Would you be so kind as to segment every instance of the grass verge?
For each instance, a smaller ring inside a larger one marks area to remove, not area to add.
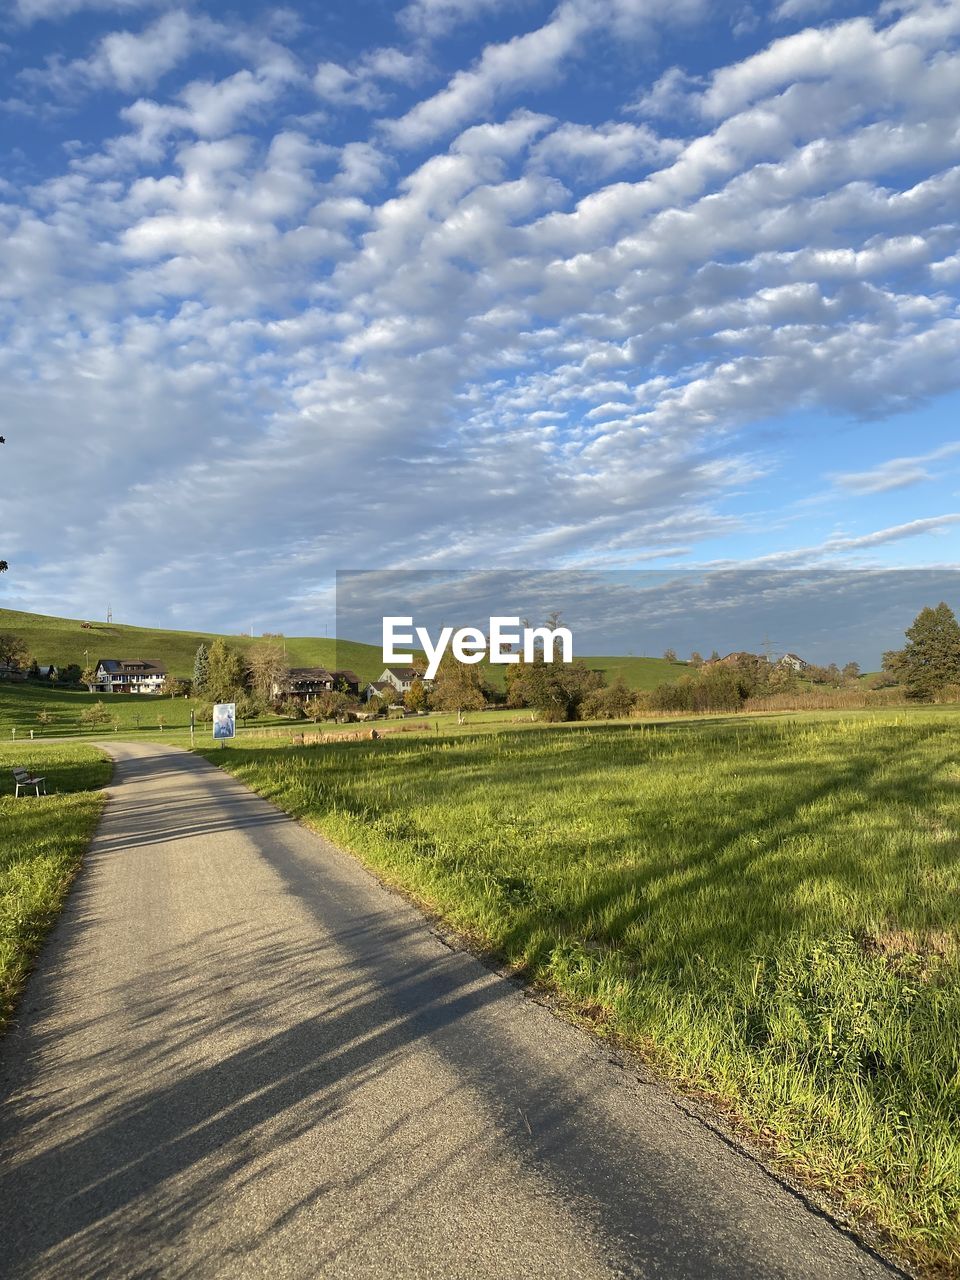
[[[460,929],[571,1003],[598,1026],[653,1055],[661,1068],[728,1105],[798,1171],[835,1193],[917,1262],[955,1272],[960,1268],[960,802],[956,713],[942,711],[504,732],[475,737],[343,742],[299,749],[265,743],[205,754],[292,814],[318,827]]]
[[[10,1015],[33,960],[62,905],[71,881],[91,838],[104,803],[98,790],[108,781],[111,769],[109,761],[93,748],[70,744],[44,747],[35,743],[24,746],[0,745],[0,828],[3,837],[0,843],[0,1032]],[[10,770],[17,765],[46,776],[49,795],[14,798]]]

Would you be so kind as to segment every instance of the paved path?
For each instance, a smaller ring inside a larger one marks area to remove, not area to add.
[[[888,1277],[894,1273],[635,1070],[614,1066],[609,1049],[561,1021],[470,956],[447,948],[419,915],[345,856],[203,761],[170,747],[110,743],[117,765],[109,804],[87,863],[22,1003],[19,1020],[0,1046],[1,1140],[6,1157],[0,1177],[0,1274],[78,1280],[85,1277],[440,1277],[445,1278],[726,1277]]]

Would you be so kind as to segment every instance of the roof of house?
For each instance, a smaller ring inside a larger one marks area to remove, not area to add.
[[[403,680],[412,680],[418,678],[420,674],[417,669],[411,666],[389,666],[384,669],[389,672],[397,678]]]
[[[327,680],[331,679],[333,674],[328,669],[321,667],[295,667],[288,670],[288,678],[296,680]]]
[[[351,669],[338,669],[332,673],[335,679],[340,677],[350,683],[359,684],[359,677]]]
[[[784,654],[780,661],[796,661],[806,665],[805,660],[795,653],[789,652]]]
[[[371,682],[365,687],[371,688],[379,692],[383,691],[386,689],[394,687],[391,682],[382,680]]]
[[[122,675],[140,674],[151,675],[167,675],[167,669],[165,665],[156,661],[136,660],[101,659],[97,664],[97,669],[102,669],[109,674]]]

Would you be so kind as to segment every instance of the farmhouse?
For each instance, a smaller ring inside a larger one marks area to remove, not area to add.
[[[789,651],[781,657],[778,662],[778,666],[790,668],[796,672],[801,672],[807,668],[808,663],[798,655]]]
[[[298,701],[305,701],[325,692],[340,691],[355,695],[359,692],[359,678],[352,670],[346,669],[329,670],[322,667],[290,668],[284,681],[274,681],[272,688],[272,695],[274,699],[285,697]]]
[[[421,674],[412,666],[387,666],[376,684],[390,683],[400,694],[406,693],[411,687],[414,681],[421,678]]]
[[[375,697],[382,697],[385,691],[389,689],[396,690],[396,686],[390,680],[381,680],[368,683],[363,692],[364,700],[368,702]]]
[[[162,664],[154,661],[102,659],[96,665],[93,683],[89,686],[92,692],[113,693],[158,694],[167,676],[167,668]]]

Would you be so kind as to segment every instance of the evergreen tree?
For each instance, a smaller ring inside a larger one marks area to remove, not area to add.
[[[207,685],[209,665],[209,658],[207,646],[202,642],[196,650],[193,673],[193,688],[195,692],[204,692]]]
[[[246,686],[246,666],[242,654],[228,647],[222,639],[218,638],[211,644],[208,654],[208,666],[206,680],[206,694],[214,702],[234,702]]]
[[[960,626],[953,612],[946,603],[942,602],[934,608],[923,608],[906,633],[908,643],[901,651],[884,655],[884,666],[893,672],[904,686],[908,697],[920,700],[932,700],[948,685],[960,683]]]

